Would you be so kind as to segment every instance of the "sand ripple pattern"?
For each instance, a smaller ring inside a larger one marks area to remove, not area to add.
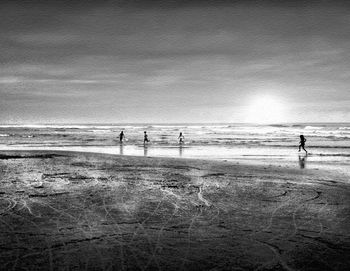
[[[300,171],[282,168],[243,166],[220,162],[186,160],[141,158],[71,153],[37,153],[3,154],[0,160],[0,265],[3,270],[206,270],[347,270],[350,265],[350,249],[350,189],[347,176],[330,172],[312,171]]]

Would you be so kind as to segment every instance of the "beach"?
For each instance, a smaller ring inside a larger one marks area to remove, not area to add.
[[[0,226],[1,237],[0,264],[3,270],[207,270],[348,270],[350,265],[350,188],[348,172],[319,168],[301,168],[267,163],[254,165],[238,161],[234,161],[126,156],[105,154],[55,151],[1,151],[0,158],[1,181],[0,196],[1,215]]]
[[[350,271],[350,1],[312,0],[102,0],[2,0],[0,7],[0,271],[278,271]]]

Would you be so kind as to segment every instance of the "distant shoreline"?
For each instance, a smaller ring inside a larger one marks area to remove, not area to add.
[[[260,126],[283,125],[350,125],[350,122],[302,122],[270,123],[232,123],[228,122],[220,123],[221,122],[213,123],[208,123],[204,122],[202,123],[4,123],[0,124],[0,126],[35,126],[60,126],[60,125],[64,126],[75,125],[80,126],[78,125],[95,126],[111,126],[136,125],[140,125],[144,126],[153,125],[168,126],[166,125],[180,126],[185,125],[189,126],[204,125],[212,126],[219,125],[240,125],[247,126],[251,125],[256,126]]]

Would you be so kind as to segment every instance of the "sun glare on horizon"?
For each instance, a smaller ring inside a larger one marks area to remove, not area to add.
[[[285,119],[285,106],[281,100],[275,97],[269,96],[262,96],[254,99],[248,104],[246,116],[246,122],[253,123],[264,124],[271,123],[269,124],[283,122]]]

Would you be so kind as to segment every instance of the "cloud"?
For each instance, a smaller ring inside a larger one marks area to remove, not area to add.
[[[14,42],[20,43],[26,46],[34,46],[38,47],[51,46],[56,47],[64,45],[71,45],[75,43],[79,43],[80,41],[79,37],[80,36],[71,34],[51,33],[24,33],[26,34],[13,35],[15,36],[9,38]]]
[[[17,83],[21,82],[20,78],[16,77],[12,77],[8,76],[10,77],[0,77],[0,84],[10,84]]]

